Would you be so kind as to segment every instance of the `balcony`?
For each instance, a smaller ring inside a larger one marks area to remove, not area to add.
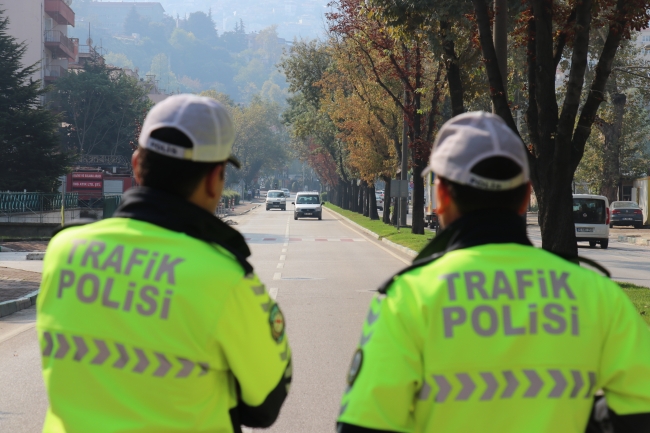
[[[61,66],[57,65],[50,65],[45,67],[44,74],[44,79],[47,84],[50,84],[67,74],[67,70]]]
[[[75,52],[74,45],[71,40],[66,37],[61,31],[55,30],[47,30],[44,35],[46,49],[47,48],[52,51],[53,58],[67,58],[71,60],[75,60]]]
[[[50,16],[60,25],[66,25],[75,26],[75,14],[73,10],[62,0],[45,0],[44,8],[46,13]]]

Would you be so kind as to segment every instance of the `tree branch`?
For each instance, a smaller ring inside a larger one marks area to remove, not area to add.
[[[569,145],[571,142],[574,128],[582,93],[587,65],[590,31],[592,15],[592,0],[581,0],[576,7],[576,23],[575,35],[571,65],[566,93],[557,129],[557,139],[559,146],[556,146],[556,158],[560,158],[565,161],[570,155],[571,149]]]
[[[517,135],[520,135],[515,122],[510,110],[500,70],[492,37],[492,33],[487,4],[485,0],[472,0],[475,10],[479,31],[480,41],[489,82],[491,98],[496,112]]]
[[[624,28],[627,22],[626,17],[627,7],[626,3],[629,0],[617,0],[616,13],[614,20],[610,22],[608,35],[602,50],[599,61],[596,67],[596,73],[592,83],[591,88],[584,105],[575,131],[573,135],[571,161],[573,170],[576,169],[584,153],[585,144],[589,137],[591,132],[591,127],[596,117],[597,112],[601,104],[604,100],[604,90],[612,70],[613,64],[616,54],[624,33]]]
[[[568,34],[567,28],[575,21],[576,17],[576,8],[574,7],[571,12],[570,16],[568,18],[564,28],[560,33],[558,38],[554,52],[554,60],[555,68],[557,68],[562,58],[564,49],[566,45],[566,41]]]

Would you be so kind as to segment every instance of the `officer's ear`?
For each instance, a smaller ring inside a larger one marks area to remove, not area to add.
[[[527,184],[526,189],[526,193],[524,199],[519,208],[518,213],[520,215],[525,215],[527,212],[530,200],[530,198],[532,190],[532,186],[530,180]]]
[[[226,168],[225,163],[218,163],[207,175],[203,182],[205,186],[207,197],[214,198],[221,195],[223,189],[223,185],[225,180],[225,170]]]
[[[138,185],[142,185],[142,178],[140,172],[139,156],[140,152],[140,148],[138,147],[132,155],[132,159],[131,161],[133,170],[133,174],[136,181]]]

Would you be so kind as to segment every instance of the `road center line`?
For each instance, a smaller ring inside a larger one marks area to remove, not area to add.
[[[274,273],[273,280],[281,280],[281,273],[277,272],[279,273]]]
[[[283,269],[284,265],[284,263],[278,263],[277,268],[279,269]]]
[[[281,255],[279,260],[282,261],[286,260],[286,255]]]
[[[269,288],[269,295],[271,298],[271,299],[275,300],[277,297],[278,292],[278,288]]]

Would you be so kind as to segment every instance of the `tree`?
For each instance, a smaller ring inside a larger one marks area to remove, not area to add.
[[[153,57],[149,72],[145,75],[154,76],[158,83],[159,87],[165,91],[170,92],[178,91],[180,85],[175,74],[171,69],[169,64],[169,60],[166,54],[161,53]]]
[[[410,40],[399,39],[385,30],[383,23],[377,19],[372,10],[354,0],[338,0],[335,4],[336,10],[326,15],[328,20],[330,32],[337,37],[348,40],[353,43],[358,51],[357,61],[366,65],[370,77],[385,91],[387,96],[401,109],[408,127],[408,145],[411,152],[411,164],[413,179],[413,203],[412,234],[424,234],[424,185],[421,175],[427,165],[434,134],[437,129],[440,107],[442,100],[444,62],[432,56],[428,41],[415,32]],[[388,84],[388,80],[397,80],[401,83],[403,92],[396,93]]]
[[[182,27],[189,32],[193,33],[199,41],[205,42],[211,45],[215,44],[217,42],[218,36],[215,24],[211,17],[203,12],[199,11],[191,13]]]
[[[0,84],[0,159],[0,191],[53,191],[58,183],[58,177],[66,172],[71,163],[70,155],[61,150],[56,116],[39,103],[49,89],[41,89],[41,81],[31,81],[30,76],[38,69],[38,65],[23,67],[21,62],[26,50],[26,45],[17,41],[7,33],[9,20],[0,10]]]
[[[509,2],[509,11],[513,25],[511,35],[518,49],[525,51],[527,76],[526,91],[526,129],[521,135],[528,144],[532,183],[539,203],[539,217],[544,248],[566,256],[578,255],[572,211],[571,186],[576,168],[581,160],[599,108],[604,99],[607,84],[619,46],[624,39],[629,38],[631,29],[639,29],[647,25],[650,3],[646,0],[590,0],[570,1],[526,0]],[[394,9],[377,4],[386,16],[408,16],[413,6],[419,11],[441,9],[449,12],[454,21],[460,21],[460,16],[471,16],[476,26],[471,32],[480,44],[489,86],[489,93],[496,112],[516,133],[520,134],[513,116],[497,59],[492,34],[492,22],[493,12],[487,0],[458,1],[438,0],[405,0]],[[566,72],[567,79],[566,90],[562,95],[556,93],[556,75],[558,66],[563,59],[568,61]],[[605,35],[602,49],[594,56],[590,56],[589,47],[592,30],[601,32]],[[586,75],[592,64],[595,72],[585,93]],[[371,4],[388,2],[381,0],[371,0]]]
[[[123,53],[118,53],[110,52],[104,56],[105,60],[107,64],[120,68],[135,69],[133,62]]]
[[[102,64],[89,62],[83,71],[69,74],[57,81],[54,102],[61,108],[65,125],[63,139],[64,148],[79,154],[130,155],[132,151],[131,143],[137,142],[138,126],[142,124],[145,115],[151,105],[147,95],[147,88],[118,69],[109,68]]]

